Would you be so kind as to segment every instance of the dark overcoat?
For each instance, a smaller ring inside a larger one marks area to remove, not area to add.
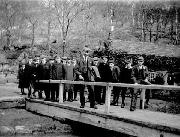
[[[119,78],[121,83],[126,83],[133,84],[134,83],[132,75],[132,66],[131,68],[123,67],[121,70],[120,74],[120,78]]]
[[[29,87],[29,83],[27,70],[25,66],[24,70],[21,66],[18,71],[18,75],[19,83],[18,88],[28,88]]]
[[[84,60],[82,56],[78,61],[77,59],[77,64],[74,69],[75,75],[77,75],[78,78],[80,74],[81,75],[83,76],[85,81],[91,81],[91,75],[92,77],[91,73],[91,69],[92,59],[91,57],[88,57],[87,61]]]
[[[52,67],[52,74],[51,78],[54,80],[64,80],[65,78],[65,68],[63,64],[61,63],[54,63]]]
[[[99,74],[100,72],[101,81],[104,82],[110,82],[111,80],[110,79],[111,75],[111,71],[110,68],[108,64],[100,63],[98,66]]]

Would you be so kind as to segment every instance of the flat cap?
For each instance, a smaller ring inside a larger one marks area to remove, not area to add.
[[[144,58],[141,56],[140,56],[136,59],[139,61],[144,61]]]

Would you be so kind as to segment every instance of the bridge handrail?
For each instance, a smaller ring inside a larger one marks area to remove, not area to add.
[[[180,90],[180,86],[168,85],[163,85],[153,84],[149,85],[135,84],[118,83],[102,82],[91,82],[79,81],[63,80],[41,80],[38,82],[47,83],[55,83],[59,84],[57,83],[70,84],[77,84],[90,85],[105,86],[109,86],[124,87],[138,88],[139,90],[139,88],[142,89],[157,89],[172,90]]]
[[[78,81],[62,80],[39,80],[39,82],[46,83],[55,83],[59,84],[59,103],[63,103],[63,96],[64,88],[64,84],[76,84],[91,85],[102,86],[106,86],[106,91],[105,108],[105,113],[109,113],[110,105],[111,93],[113,86],[120,87],[129,87],[137,89],[142,89],[141,92],[140,97],[142,109],[144,109],[145,97],[145,89],[157,89],[174,90],[180,90],[180,86],[164,85],[149,85],[133,84],[117,83],[101,82],[92,82]]]

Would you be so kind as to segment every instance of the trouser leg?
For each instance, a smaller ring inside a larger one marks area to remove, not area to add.
[[[28,97],[30,98],[31,97],[32,89],[32,84],[30,82],[28,89]]]
[[[102,88],[102,98],[101,102],[104,103],[105,103],[106,91],[106,87],[104,85]]]
[[[138,89],[134,89],[134,91],[132,95],[131,101],[131,105],[130,108],[134,110],[136,109],[137,98],[138,94]]]
[[[68,100],[71,101],[73,100],[73,87],[72,86],[74,85],[70,85],[68,92]]]
[[[122,88],[121,91],[122,103],[124,106],[125,104],[125,96],[127,89],[128,88]]]
[[[90,107],[94,107],[95,105],[95,94],[94,93],[93,86],[89,85],[88,84],[88,88],[87,86],[89,93],[89,95]]]
[[[44,91],[41,90],[40,89],[38,93],[39,99],[42,99],[42,92]]]
[[[117,87],[113,87],[113,104],[118,104],[119,97],[120,91],[121,90]]]
[[[63,101],[64,101],[68,100],[66,98],[67,87],[66,89],[66,84],[65,84],[63,92]]]
[[[24,94],[24,88],[21,88],[21,93]]]
[[[150,89],[147,89],[145,93],[146,102],[144,103],[148,104],[150,99]]]
[[[84,94],[85,86],[83,85],[79,85],[80,93],[80,100],[81,106],[85,106],[85,98]]]
[[[95,96],[95,100],[99,105],[101,102],[101,87],[99,86],[94,86],[94,92]]]
[[[74,99],[75,101],[77,98],[78,86],[79,85],[74,85],[73,87]]]

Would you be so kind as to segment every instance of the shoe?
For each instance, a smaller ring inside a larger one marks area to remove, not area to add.
[[[94,106],[90,106],[90,108],[98,109],[98,108],[95,104]]]
[[[84,108],[86,106],[82,105],[81,104],[80,108]]]
[[[115,102],[111,102],[110,105],[116,106],[117,103]]]
[[[144,109],[150,108],[149,107],[149,105],[145,103],[144,105]]]
[[[44,101],[50,101],[50,99],[44,99]]]
[[[103,101],[102,103],[101,101],[100,105],[104,105]]]
[[[121,108],[124,108],[125,104],[121,104]]]
[[[131,107],[130,110],[130,111],[134,111],[136,109]]]
[[[26,93],[22,92],[21,95],[26,95]]]
[[[32,97],[36,98],[35,92],[34,94],[33,92]]]
[[[76,99],[74,99],[74,101],[79,101]]]

